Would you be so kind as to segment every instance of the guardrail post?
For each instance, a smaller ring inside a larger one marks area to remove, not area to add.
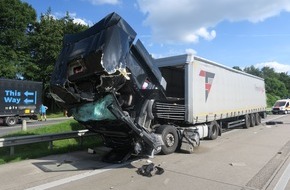
[[[53,149],[53,141],[49,141],[49,150],[52,151]]]
[[[22,131],[27,131],[27,125],[26,120],[22,120]]]
[[[14,147],[15,146],[10,146],[10,156],[14,155],[15,152]]]
[[[82,130],[78,132],[79,140],[80,141],[79,144],[82,149],[83,145],[83,137],[87,131],[88,130]]]
[[[80,136],[80,146],[82,149],[83,145],[83,136]]]

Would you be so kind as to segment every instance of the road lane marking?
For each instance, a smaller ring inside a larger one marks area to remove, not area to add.
[[[119,168],[121,167],[129,164],[129,162],[124,162],[126,163],[118,164],[114,164],[107,166],[102,169],[98,169],[91,171],[68,177],[63,179],[58,180],[44,184],[26,189],[24,190],[43,190],[48,189],[62,185],[75,181],[89,177],[95,175],[109,171],[113,169]]]
[[[284,190],[286,187],[289,181],[290,177],[290,165],[288,165],[286,169],[283,173],[278,182],[274,188],[273,190]]]
[[[274,176],[276,176],[277,173],[281,167],[285,160],[289,158],[290,150],[290,141],[288,141],[280,150],[281,153],[278,153],[273,156],[271,160],[269,160],[265,166],[247,183],[246,186],[249,187],[257,189],[261,189],[271,182]]]

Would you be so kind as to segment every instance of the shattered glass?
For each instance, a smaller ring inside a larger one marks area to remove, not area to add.
[[[108,95],[101,99],[95,102],[84,104],[84,105],[80,107],[72,108],[71,111],[73,116],[76,120],[84,122],[89,121],[93,121],[98,120],[96,121],[105,120],[114,120],[117,118],[107,109],[108,105],[112,104],[114,101],[114,97],[113,99],[112,95]]]

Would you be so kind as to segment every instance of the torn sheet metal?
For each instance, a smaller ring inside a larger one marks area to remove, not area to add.
[[[188,153],[192,153],[194,152],[194,148],[196,148],[200,145],[200,141],[199,132],[198,134],[197,129],[192,129],[191,128],[183,130],[182,139],[182,143],[180,149]]]
[[[56,64],[56,69],[52,78],[52,83],[64,84],[66,79],[68,63],[72,62],[81,58],[84,58],[90,55],[95,53],[97,57],[91,57],[96,59],[92,61],[96,62],[94,65],[90,64],[86,64],[85,71],[88,75],[92,71],[96,72],[96,65],[99,61],[101,65],[100,64],[98,68],[100,72],[103,68],[109,74],[115,73],[119,69],[124,69],[126,65],[125,60],[129,51],[130,47],[135,39],[136,33],[120,16],[115,13],[112,13],[103,19],[87,30],[83,32],[75,34],[66,34],[63,43],[64,47]],[[90,59],[84,61],[91,61]]]
[[[146,108],[148,100],[166,100],[165,92],[166,82],[163,78],[159,69],[154,63],[153,59],[139,40],[135,42],[136,33],[127,22],[116,13],[111,13],[93,26],[85,31],[75,34],[68,34],[64,36],[63,47],[55,66],[51,79],[50,87],[51,95],[60,106],[67,110],[69,115],[73,115],[74,118],[88,129],[99,134],[103,137],[105,145],[114,149],[118,153],[125,150],[129,153],[134,152],[134,148],[138,147],[138,153],[145,153],[151,155],[154,149],[162,144],[151,130],[149,125],[154,118],[148,116],[151,115]]]
[[[54,71],[51,78],[51,91],[53,98],[64,107],[69,107],[82,102],[94,101],[102,96],[106,93],[116,91],[126,85],[126,80],[133,80],[131,85],[136,85],[140,90],[145,82],[149,81],[151,89],[158,88],[164,97],[164,91],[166,87],[166,83],[157,67],[153,64],[153,60],[142,44],[139,40],[134,45],[133,43],[137,33],[132,29],[128,23],[115,13],[111,13],[103,19],[87,30],[76,34],[68,34],[64,36],[63,44],[63,48],[55,65]]]

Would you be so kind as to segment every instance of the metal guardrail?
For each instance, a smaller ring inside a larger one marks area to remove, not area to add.
[[[14,146],[21,145],[36,143],[43,142],[49,142],[49,146],[51,151],[53,148],[53,141],[67,139],[75,138],[79,138],[80,142],[81,147],[82,146],[84,137],[93,136],[97,135],[87,130],[78,130],[80,131],[76,131],[61,133],[50,134],[42,135],[34,135],[24,136],[14,137],[0,138],[0,148],[3,147],[10,147],[10,155],[14,155]]]

